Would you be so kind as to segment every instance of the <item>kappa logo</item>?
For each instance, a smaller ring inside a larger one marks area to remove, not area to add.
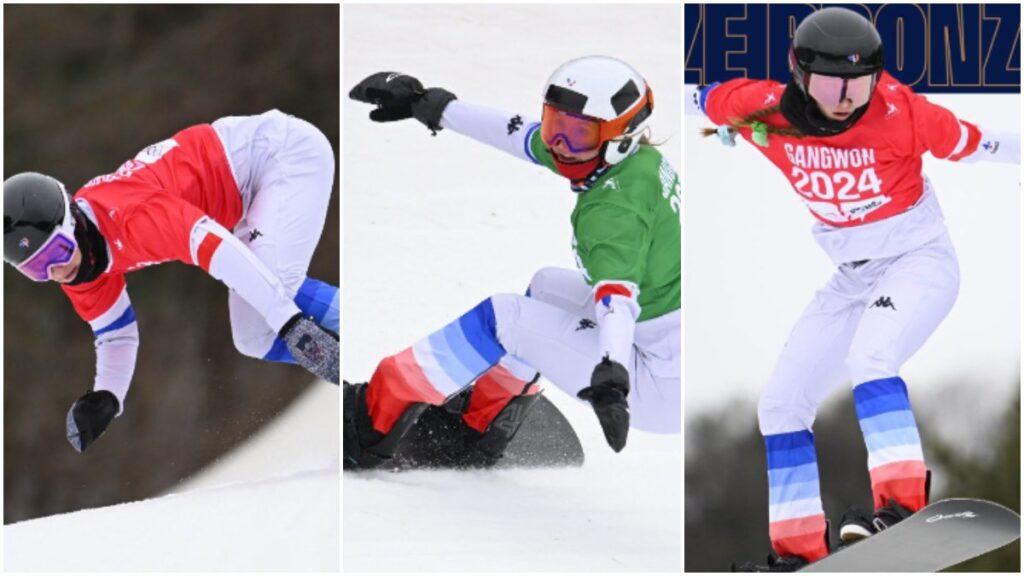
[[[886,85],[887,89],[892,92],[896,91],[900,85],[891,83]]]
[[[859,54],[852,54],[847,57],[847,58],[851,63],[855,64],[859,62],[860,58]]]
[[[999,141],[985,141],[981,146],[985,151],[990,153],[995,154],[999,148]]]
[[[249,234],[249,241],[250,243],[254,242],[257,238],[264,236],[262,232],[261,232],[257,229],[253,229]]]
[[[896,115],[900,112],[900,109],[892,103],[887,103],[887,111],[884,119],[888,120]]]
[[[123,251],[124,249],[122,241],[119,239],[115,239],[115,246],[119,249],[117,250]]]
[[[402,76],[404,75],[401,73],[389,73],[385,80],[385,83],[389,83],[393,80]]]
[[[567,85],[571,87],[575,86],[576,82],[574,79],[567,77],[566,80]]]
[[[774,93],[768,93],[765,98],[762,105],[767,106],[773,104],[777,101],[777,98]]]
[[[523,123],[522,117],[519,115],[514,115],[509,121],[507,126],[508,135],[511,135],[522,127]]]
[[[880,296],[869,308],[876,308],[874,307],[885,308],[890,308],[896,311],[894,304],[892,302],[890,297],[886,296]]]
[[[619,189],[616,178],[610,178],[604,183],[603,188],[609,188],[615,190]]]
[[[26,237],[22,237],[19,242],[19,247],[23,250],[27,250],[30,246],[30,240]]]
[[[594,321],[587,319],[581,319],[575,331],[579,331],[587,329],[592,329],[596,327],[596,323]]]
[[[937,514],[926,519],[926,523],[930,523],[957,518],[970,519],[976,518],[978,516],[973,512],[969,510],[952,514]]]

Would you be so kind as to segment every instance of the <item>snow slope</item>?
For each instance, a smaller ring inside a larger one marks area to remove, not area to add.
[[[4,526],[4,571],[75,571],[98,572],[125,571],[314,571],[338,570],[338,477],[336,469],[302,473],[276,479],[238,484],[37,519]]]
[[[345,378],[366,381],[381,357],[397,352],[495,292],[523,292],[534,272],[544,266],[574,268],[569,217],[575,198],[561,178],[448,131],[433,137],[415,120],[380,126],[366,119],[370,107],[347,100],[343,103],[344,151]],[[632,431],[626,450],[616,456],[606,445],[592,411],[548,383],[547,394],[579,431],[588,459],[581,469],[482,472],[346,473],[343,479],[343,568],[347,571],[678,571],[681,566],[681,446],[679,436],[659,436]],[[679,6],[422,5],[399,6],[345,5],[343,94],[369,73],[396,69],[418,77],[427,86],[443,86],[468,101],[539,118],[544,81],[561,62],[585,54],[606,53],[629,61],[645,75],[655,91],[654,137],[677,168],[680,156],[681,17]]]
[[[319,381],[254,437],[174,489],[176,493],[147,500],[31,520],[4,526],[4,571],[294,571],[337,571],[339,567],[339,477],[338,472],[339,390],[335,387]]]
[[[288,472],[338,469],[340,446],[339,389],[323,380],[314,384],[281,413],[241,445],[172,489],[174,493],[186,492],[231,483],[272,478]]]

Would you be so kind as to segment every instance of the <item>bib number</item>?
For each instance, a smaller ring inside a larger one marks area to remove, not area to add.
[[[806,171],[799,167],[793,166],[791,176],[796,179],[793,185],[797,192],[807,199],[812,200],[828,200],[837,199],[841,201],[853,201],[860,200],[866,195],[877,195],[881,193],[882,182],[877,176],[874,169],[869,167],[861,171],[859,178],[849,171],[837,171],[832,173],[821,171]]]

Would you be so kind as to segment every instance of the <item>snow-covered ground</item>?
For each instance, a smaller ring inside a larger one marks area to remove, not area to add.
[[[344,101],[344,261],[345,269],[344,376],[351,381],[367,380],[379,360],[411,344],[495,292],[523,292],[534,271],[546,266],[574,268],[569,217],[575,198],[561,178],[448,131],[434,137],[414,120],[382,126],[368,121],[369,106]],[[632,430],[627,448],[619,455],[609,450],[590,409],[548,384],[548,395],[578,429],[588,459],[580,469],[467,472],[446,471],[345,473],[343,480],[343,566],[346,571],[679,571],[681,566],[681,445],[679,436],[657,436]],[[614,55],[636,66],[655,90],[654,137],[677,168],[680,157],[681,16],[679,6],[422,5],[412,6],[346,5],[344,12],[343,93],[372,72],[394,69],[417,77],[427,86],[442,86],[467,101],[538,118],[544,83],[556,66],[571,58],[596,53]]]
[[[37,519],[6,526],[4,532],[5,571],[84,572],[187,571],[336,571],[338,567],[338,471],[333,469],[166,496],[153,499]]]
[[[175,488],[173,494],[141,501],[36,519],[4,526],[4,571],[83,571],[87,572],[142,571],[338,571],[340,551],[338,448],[339,426],[339,390],[321,381],[308,390],[267,427],[231,453]]]

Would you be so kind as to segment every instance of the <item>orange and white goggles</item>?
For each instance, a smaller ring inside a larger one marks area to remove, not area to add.
[[[554,147],[560,140],[572,152],[577,154],[597,149],[605,142],[619,137],[629,131],[629,125],[646,105],[654,106],[650,90],[647,95],[638,102],[627,112],[612,120],[603,120],[568,111],[547,103],[543,107],[541,126],[541,139],[549,148]]]

